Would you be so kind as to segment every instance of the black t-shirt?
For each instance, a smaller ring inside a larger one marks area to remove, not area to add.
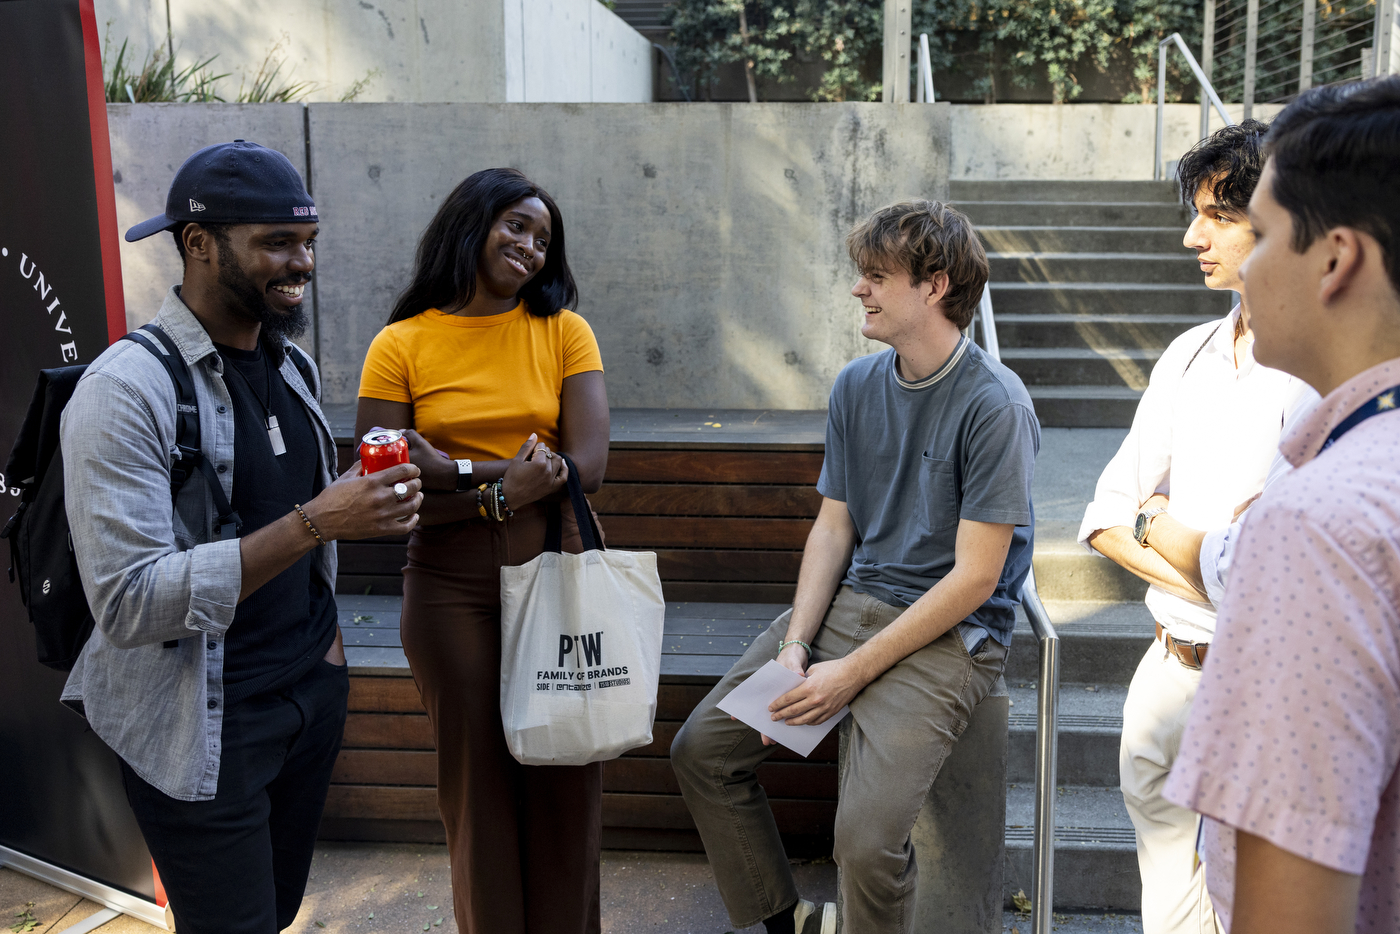
[[[240,517],[243,537],[292,512],[295,503],[305,504],[319,492],[318,443],[310,413],[268,358],[273,354],[261,345],[253,352],[215,344],[224,362],[224,382],[232,398],[235,421],[235,461],[231,504]],[[336,611],[332,588],[315,570],[310,552],[239,603],[225,639],[224,677],[226,704],[294,683],[327,652],[334,639]],[[267,427],[268,415],[276,416],[286,452],[275,456]]]

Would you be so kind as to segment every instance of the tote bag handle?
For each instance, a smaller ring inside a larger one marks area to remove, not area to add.
[[[593,519],[592,511],[584,495],[574,462],[567,454],[556,452],[564,460],[569,472],[567,484],[570,500],[578,527],[584,551],[605,550],[599,531]],[[545,552],[562,553],[562,512],[564,505],[561,501],[557,509],[548,511],[545,545]]]

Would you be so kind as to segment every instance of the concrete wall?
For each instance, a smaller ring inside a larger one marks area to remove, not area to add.
[[[313,193],[323,220],[319,239],[314,342],[331,402],[354,401],[365,350],[409,276],[416,241],[446,193],[471,171],[498,165],[515,165],[552,192],[564,213],[570,262],[581,291],[580,310],[599,336],[613,405],[802,409],[824,407],[831,382],[845,362],[881,347],[860,337],[844,234],[859,217],[901,197],[947,198],[948,105],[805,104],[487,105],[315,104],[308,106]],[[108,106],[121,230],[162,210],[170,179],[187,154],[212,141],[245,137],[282,150],[302,167],[306,147],[300,105],[114,105]],[[122,246],[129,324],[149,320],[181,269],[169,236]]]
[[[1015,179],[1082,179],[1115,180],[1152,179],[1157,107],[1126,104],[1023,104],[953,105],[951,178],[960,180]],[[1175,160],[1199,140],[1199,106],[1194,104],[1167,104],[1164,117],[1164,160]],[[1261,105],[1255,107],[1255,118],[1269,120],[1282,109],[1280,105]],[[1226,111],[1238,122],[1241,106],[1227,104]],[[1211,130],[1221,127],[1218,115],[1212,112]]]
[[[856,218],[881,205],[908,196],[947,197],[947,106],[659,104],[651,105],[311,105],[312,173],[324,222],[319,255],[320,362],[333,401],[354,399],[364,352],[408,278],[415,243],[445,194],[469,173],[488,166],[515,165],[553,193],[564,213],[570,262],[581,289],[580,310],[595,330],[603,351],[610,401],[621,406],[823,407],[833,378],[846,361],[876,348],[859,336],[843,237]]]
[[[652,100],[653,83],[651,42],[595,0],[503,0],[505,27],[504,49],[506,101],[533,102],[644,102]]]
[[[214,73],[232,73],[221,84],[223,97],[234,99],[242,82],[250,87],[270,49],[287,62],[278,78],[313,82],[308,101],[338,101],[356,82],[377,71],[357,99],[363,101],[465,102],[542,101],[650,101],[653,81],[649,42],[595,0],[316,0],[242,0],[237,4],[208,0],[169,0],[169,23],[181,67],[216,54]],[[108,35],[111,59],[125,38],[138,66],[152,48],[166,45],[166,4],[158,0],[95,0],[98,24]]]

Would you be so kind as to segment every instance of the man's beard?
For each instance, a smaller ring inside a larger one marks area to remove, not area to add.
[[[306,330],[309,320],[305,300],[286,313],[270,306],[264,292],[258,289],[229,250],[221,250],[219,258],[218,283],[232,294],[246,315],[261,324],[261,335],[274,342],[279,342],[281,338],[295,340]],[[276,282],[270,284],[284,284]]]

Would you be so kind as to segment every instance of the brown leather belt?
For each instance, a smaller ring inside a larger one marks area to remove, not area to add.
[[[1210,643],[1194,643],[1178,641],[1165,631],[1160,623],[1156,623],[1156,636],[1158,640],[1162,641],[1167,651],[1184,666],[1193,670],[1202,670]]]

